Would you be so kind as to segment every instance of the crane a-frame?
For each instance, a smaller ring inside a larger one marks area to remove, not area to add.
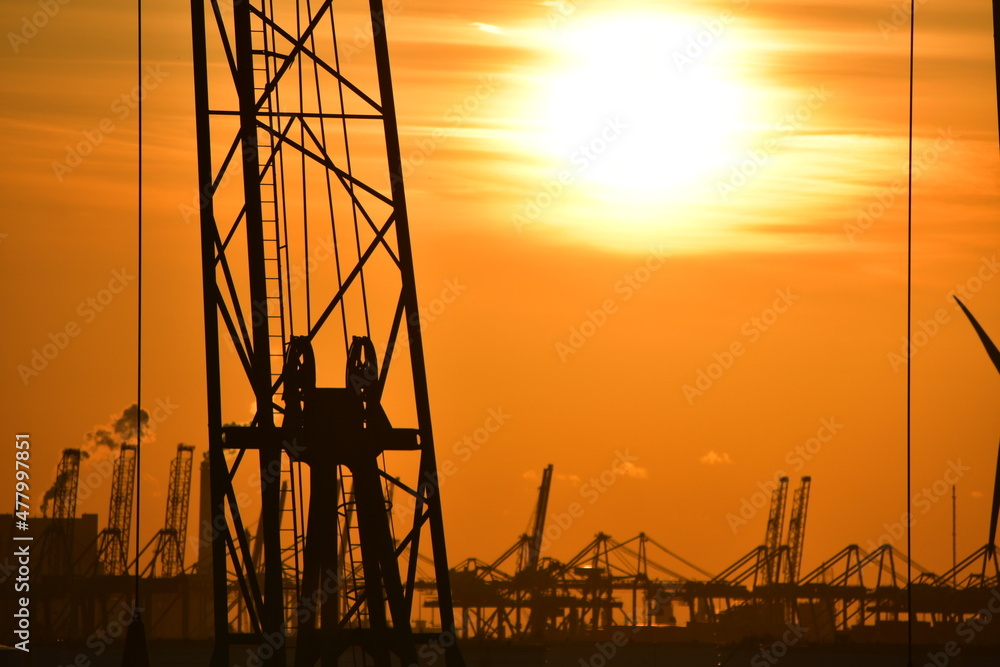
[[[293,646],[296,665],[334,665],[345,654],[365,665],[419,664],[417,647],[424,641],[441,648],[448,665],[462,665],[455,634],[417,299],[382,0],[361,3],[329,0],[192,0],[192,9],[211,485],[215,666],[229,665],[230,653],[246,658],[247,650],[263,664],[283,667]],[[437,619],[416,621],[420,595],[415,589],[418,549],[429,550],[435,564]],[[260,556],[252,550],[243,518],[249,512],[260,512]],[[288,488],[288,503],[281,503],[281,487]]]

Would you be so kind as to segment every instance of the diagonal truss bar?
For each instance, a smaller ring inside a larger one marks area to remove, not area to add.
[[[381,240],[392,226],[394,219],[394,213],[389,218],[358,262],[346,278],[328,305],[309,331],[307,337],[310,341],[314,339],[325,322],[340,303],[353,281],[360,273],[365,263],[379,245]],[[282,372],[273,384],[272,391],[276,390],[284,380],[284,372]]]
[[[225,538],[227,548],[233,567],[234,574],[237,578],[237,582],[244,599],[254,600],[255,592],[249,588],[243,565],[237,557],[237,550],[230,533],[226,531]],[[262,601],[255,600],[255,603],[247,606],[247,610],[254,632],[261,633],[261,628],[259,616]],[[255,596],[259,599],[259,592]]]
[[[378,383],[378,395],[382,394],[388,374],[388,370],[391,364],[393,354],[405,307],[401,292],[391,326],[388,340],[386,346],[379,378]]]
[[[214,196],[225,174],[228,170],[231,161],[240,145],[242,139],[238,134],[234,139],[213,181],[210,195]],[[238,111],[233,114],[238,116]]]
[[[329,316],[341,301],[348,288],[361,271],[365,264],[395,221],[396,213],[394,211],[380,230],[356,265],[347,276],[335,295],[308,333],[308,337],[311,341],[316,335]]]
[[[379,105],[359,88],[346,79],[337,71],[305,46],[305,42],[310,36],[315,25],[311,24],[298,41],[255,7],[251,6],[251,12],[284,38],[293,46],[293,50],[288,55],[280,57],[285,58],[285,64],[276,73],[273,78],[274,85],[280,82],[280,77],[298,54],[298,50],[309,56],[312,61],[365,101],[369,105],[381,114],[382,110]],[[320,9],[316,18],[316,22],[321,18],[320,14],[330,2],[326,2]],[[270,93],[270,86],[263,94],[263,100]],[[258,100],[258,109],[263,105],[263,101]]]
[[[211,4],[216,23],[233,79],[236,80],[238,76],[238,71],[230,40],[226,29],[224,20],[217,0],[211,0]]]
[[[253,347],[249,332],[246,326],[246,321],[228,262],[220,244],[216,233],[216,243],[219,250],[219,263],[222,267],[225,280],[233,305],[235,317],[240,326],[240,331],[242,336],[243,350],[251,356]],[[220,309],[224,306],[221,291],[217,288],[219,304]]]
[[[246,350],[243,347],[239,338],[239,333],[236,329],[233,319],[226,305],[223,301],[221,292],[217,289],[217,301],[219,312],[230,334],[234,347],[248,377],[252,375],[252,366]],[[243,325],[241,320],[241,326]]]
[[[328,156],[320,156],[287,136],[287,132],[290,128],[290,124],[284,132],[278,132],[268,125],[258,121],[257,126],[278,139],[279,143],[275,148],[276,152],[282,143],[286,143],[318,163],[326,167],[343,179],[347,179],[353,184],[359,187],[388,205],[393,205],[392,200],[370,186],[337,167]]]
[[[377,233],[378,229],[366,208],[357,197],[353,189],[345,180],[344,174],[337,173],[338,178],[343,186],[350,196],[354,205],[360,212],[372,231]],[[320,138],[316,136],[309,124],[300,119],[300,122],[315,144],[318,150],[323,157],[332,164],[332,160],[326,151]],[[396,254],[388,243],[383,241],[383,245],[386,251],[397,267],[400,267],[400,262]]]

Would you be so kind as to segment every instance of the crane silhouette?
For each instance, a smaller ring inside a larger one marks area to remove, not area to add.
[[[993,561],[995,569],[997,567],[996,540],[996,534],[998,519],[1000,512],[1000,451],[998,457],[993,492],[989,536],[983,551],[984,563],[984,576],[987,563]],[[969,320],[976,332],[995,368],[1000,374],[1000,351],[973,315],[958,297],[954,298]]]

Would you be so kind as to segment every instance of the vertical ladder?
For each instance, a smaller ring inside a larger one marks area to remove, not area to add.
[[[265,280],[267,288],[264,314],[268,319],[268,337],[271,383],[273,388],[280,377],[290,336],[291,313],[286,318],[284,270],[281,253],[287,254],[287,239],[284,234],[279,208],[279,175],[281,159],[274,134],[258,127],[257,132],[258,167],[264,247]],[[295,633],[301,583],[301,550],[304,540],[304,531],[298,505],[298,491],[301,480],[301,464],[293,462],[282,451],[280,472],[281,496],[279,515],[279,536],[282,571],[282,601],[285,635]],[[262,21],[256,21],[251,29],[254,88],[257,99],[261,98],[284,56],[276,52],[274,30],[266,27]],[[280,118],[271,114],[281,110],[276,87],[264,98],[258,115],[264,117],[268,126],[280,132]],[[253,6],[265,15],[273,14],[273,0],[269,8],[267,0],[252,0]],[[254,316],[258,316],[255,305]]]
[[[273,387],[280,376],[289,335],[285,311],[283,270],[281,254],[287,251],[287,241],[284,237],[279,214],[278,172],[280,165],[280,155],[276,152],[277,142],[272,132],[257,128],[258,165],[261,200],[261,214],[264,237],[264,255],[267,295],[264,307],[268,325],[271,383]],[[274,50],[273,29],[267,29],[262,22],[255,22],[251,32],[255,92],[257,99],[261,98],[278,67],[276,62],[285,58]],[[264,100],[259,113],[273,130],[280,132],[280,119],[270,114],[280,110],[277,87]],[[253,6],[267,15],[267,0],[255,0]],[[258,316],[258,306],[254,304],[254,316]]]

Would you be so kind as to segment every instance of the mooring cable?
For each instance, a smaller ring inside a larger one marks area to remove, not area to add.
[[[913,165],[914,69],[915,0],[910,0],[909,80],[908,101],[908,159],[907,163],[908,177],[907,200],[907,339],[908,345],[912,345],[912,278],[913,232],[912,214],[913,204]],[[906,379],[906,517],[910,512],[912,476],[911,467],[912,441],[912,355],[908,354]],[[907,580],[906,593],[907,615],[907,667],[913,667],[913,618],[912,595],[912,533],[911,522],[907,521]]]
[[[136,451],[135,474],[135,607],[138,610],[140,581],[140,546],[141,472],[142,410],[142,294],[143,266],[143,105],[144,91],[142,87],[143,72],[142,25],[142,0],[136,0],[137,12],[137,89],[138,93],[137,108],[137,222],[138,229],[137,254],[137,317],[136,402]]]

